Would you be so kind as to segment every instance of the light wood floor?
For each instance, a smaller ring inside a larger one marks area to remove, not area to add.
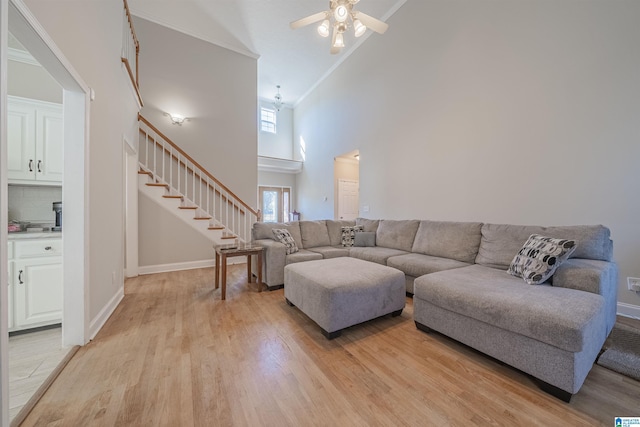
[[[229,287],[226,301],[220,301],[219,290],[214,292],[212,268],[144,276],[126,281],[125,298],[93,342],[80,349],[24,422],[24,426],[184,426],[197,425],[296,426],[319,425],[337,426],[446,425],[572,426],[613,425],[614,416],[640,415],[640,383],[595,365],[582,389],[568,405],[540,391],[529,377],[438,334],[426,334],[414,328],[411,298],[401,317],[387,317],[347,329],[338,339],[327,341],[317,326],[297,309],[286,305],[282,290],[258,293],[246,285],[246,267],[242,265],[229,267]]]
[[[66,355],[70,349],[62,347],[61,327],[16,335],[9,337],[9,374],[10,420],[16,415],[44,382]]]

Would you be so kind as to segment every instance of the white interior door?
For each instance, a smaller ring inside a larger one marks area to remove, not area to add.
[[[357,218],[359,214],[359,181],[339,179],[338,184],[338,219],[343,220],[353,220]]]

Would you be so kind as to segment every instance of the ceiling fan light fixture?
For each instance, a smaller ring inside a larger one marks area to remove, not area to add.
[[[334,12],[334,17],[336,21],[341,23],[345,22],[348,18],[349,13],[348,8],[343,4],[339,4],[336,8]]]
[[[333,46],[333,47],[338,48],[342,48],[345,46],[344,43],[343,33],[341,32],[337,32]]]
[[[317,29],[318,33],[321,37],[328,37],[330,33],[330,23],[328,19],[325,19]]]
[[[355,19],[353,22],[354,28],[355,37],[360,37],[366,32],[367,28],[359,19]]]

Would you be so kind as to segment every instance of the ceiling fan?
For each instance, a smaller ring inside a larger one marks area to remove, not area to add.
[[[329,3],[330,10],[317,13],[290,23],[290,28],[295,29],[300,28],[317,22],[322,21],[317,30],[321,37],[328,37],[330,33],[330,28],[333,27],[331,48],[330,53],[335,54],[339,52],[344,46],[344,33],[349,27],[353,26],[355,37],[361,37],[366,31],[368,27],[377,33],[382,34],[388,29],[388,24],[361,12],[352,9],[359,0],[330,0]]]

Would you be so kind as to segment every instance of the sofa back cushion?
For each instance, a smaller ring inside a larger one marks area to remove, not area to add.
[[[273,223],[257,222],[252,225],[252,240],[268,239],[275,240],[275,239],[272,229],[287,229],[293,238],[298,248],[303,248],[299,222],[295,221],[290,223]]]
[[[434,221],[425,220],[420,222],[412,248],[412,252],[455,260],[468,263],[473,263],[476,258],[481,239],[481,235],[482,223],[476,222],[456,222]]]
[[[317,221],[301,221],[299,222],[303,248],[309,248],[325,246],[330,246],[330,239],[325,219]]]
[[[352,220],[350,221],[346,220],[326,220],[326,225],[330,241],[330,246],[342,246],[342,227],[351,227],[357,224]]]
[[[363,227],[363,231],[366,232],[377,232],[380,220],[374,220],[362,218],[356,218],[355,223],[355,225],[362,225]]]
[[[376,234],[376,245],[388,248],[401,250],[409,252],[411,251],[420,222],[417,220],[380,220]]]
[[[610,239],[610,229],[601,225],[559,226],[548,227],[499,224],[483,224],[482,229],[482,237],[478,253],[475,262],[482,265],[506,270],[517,253],[532,233],[554,238],[575,240],[578,246],[570,258],[582,258],[606,261],[612,261],[612,243]]]

